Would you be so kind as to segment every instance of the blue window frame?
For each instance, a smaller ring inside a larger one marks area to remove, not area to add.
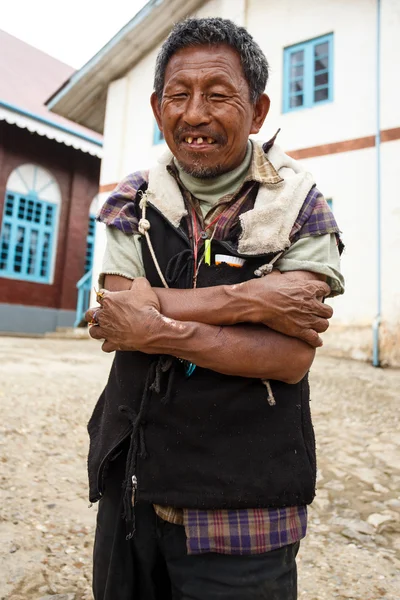
[[[88,228],[86,249],[85,266],[85,274],[91,271],[93,265],[94,249],[95,240],[96,222],[96,218],[94,215],[90,215],[89,218]]]
[[[163,133],[160,130],[157,124],[157,122],[156,121],[154,125],[153,144],[156,145],[164,142],[165,140]]]
[[[329,34],[284,49],[284,68],[283,113],[304,108],[309,108],[333,100],[333,34]]]
[[[51,276],[53,243],[54,233],[57,216],[57,205],[39,199],[35,192],[23,195],[7,191],[5,199],[2,228],[0,239],[0,276],[36,282],[49,283]]]

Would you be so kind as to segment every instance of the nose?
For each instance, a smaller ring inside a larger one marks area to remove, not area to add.
[[[199,92],[200,93],[195,93],[190,96],[186,104],[185,109],[184,119],[187,124],[193,127],[197,127],[197,126],[210,123],[210,117],[208,109],[208,105],[205,96]]]

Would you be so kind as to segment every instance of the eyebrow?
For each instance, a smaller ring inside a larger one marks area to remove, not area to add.
[[[226,86],[232,89],[235,87],[232,82],[230,78],[222,76],[211,75],[206,81],[206,87],[210,87],[214,85],[219,85]],[[166,90],[170,86],[178,85],[182,85],[187,86],[188,84],[187,80],[183,78],[179,73],[175,77],[166,84]]]

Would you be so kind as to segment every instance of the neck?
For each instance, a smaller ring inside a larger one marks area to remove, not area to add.
[[[174,163],[178,170],[180,179],[185,188],[189,190],[194,196],[203,201],[210,202],[210,200],[218,201],[218,199],[230,193],[234,193],[242,184],[246,176],[251,163],[252,153],[252,144],[249,139],[245,157],[241,164],[235,169],[216,177],[205,179],[194,177],[186,173],[174,158]]]

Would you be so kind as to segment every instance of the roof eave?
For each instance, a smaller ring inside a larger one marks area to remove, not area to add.
[[[103,48],[66,82],[47,100],[46,104],[50,110],[99,133],[103,133],[107,92],[108,87],[111,82],[125,75],[136,63],[165,37],[174,23],[193,13],[206,0],[150,0]]]
[[[71,128],[16,106],[0,100],[0,121],[4,121],[11,125],[15,125],[21,128],[64,144],[73,148],[100,158],[102,158],[102,141]]]

